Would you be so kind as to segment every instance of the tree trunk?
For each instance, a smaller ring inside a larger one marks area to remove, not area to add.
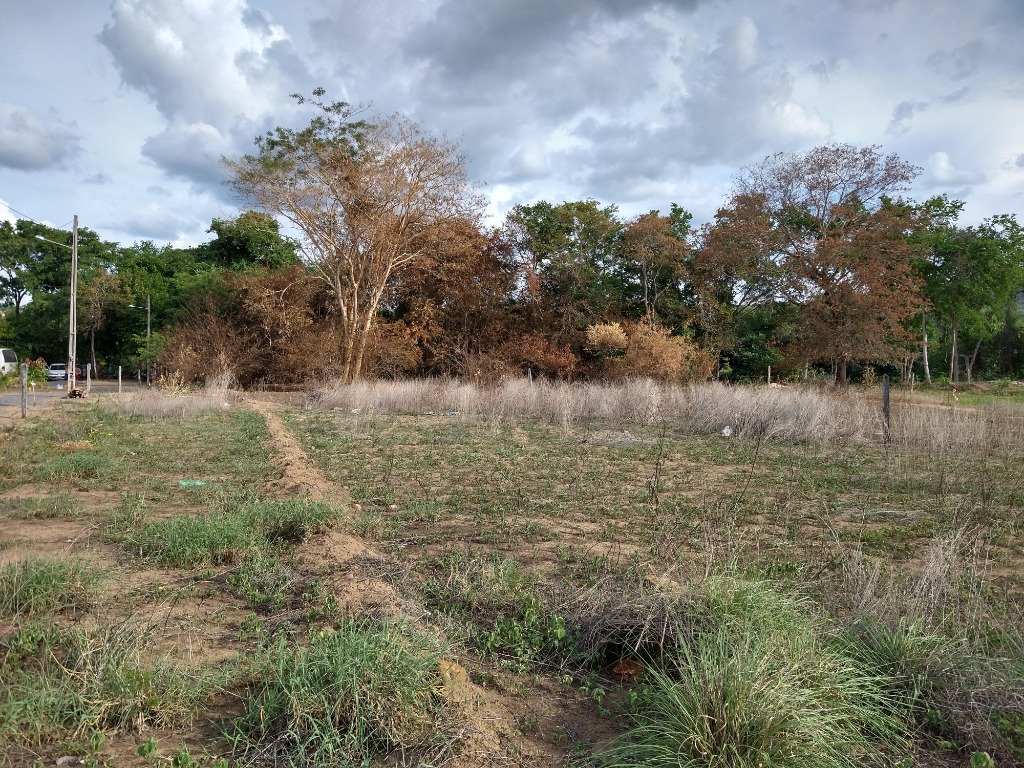
[[[929,361],[928,352],[929,347],[927,327],[927,318],[926,311],[922,309],[922,360],[924,379],[926,384],[931,384]]]
[[[980,348],[981,341],[979,338],[971,355],[964,355],[964,365],[967,376],[967,382],[972,383],[972,373],[978,352]]]
[[[841,359],[836,362],[836,385],[842,387],[847,387],[847,374],[848,360],[844,358]]]
[[[958,318],[954,315],[952,319],[952,335],[951,346],[950,369],[950,380],[953,384],[958,383],[958,374],[959,370],[958,359]]]

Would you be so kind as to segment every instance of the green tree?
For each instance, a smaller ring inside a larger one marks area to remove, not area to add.
[[[623,229],[615,206],[601,206],[595,199],[565,203],[556,206],[545,201],[514,207],[506,217],[504,232],[523,275],[523,299],[533,310],[531,319],[539,331],[552,333],[562,339],[582,334],[588,325],[622,317],[624,306],[624,283],[619,272],[619,251]]]
[[[981,344],[995,337],[1003,327],[1006,308],[1024,281],[1024,239],[1021,228],[1013,216],[994,216],[976,227],[958,227],[955,223],[963,204],[938,198],[930,201],[923,207],[932,224],[922,238],[924,254],[917,263],[924,279],[925,294],[934,311],[948,323],[950,338],[949,377],[952,382],[958,382],[962,359],[969,381]],[[975,343],[971,354],[961,352],[961,330],[966,330]]]
[[[297,251],[297,243],[280,235],[278,221],[271,215],[255,211],[246,211],[233,220],[213,219],[209,232],[216,234],[214,239],[195,248],[197,260],[215,267],[234,271],[251,270],[274,270],[298,265],[300,261]]]

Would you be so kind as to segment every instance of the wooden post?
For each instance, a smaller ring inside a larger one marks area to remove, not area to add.
[[[122,368],[119,364],[118,369],[118,393],[120,394],[122,390],[121,388],[122,380]]]
[[[883,376],[883,401],[882,405],[883,415],[883,434],[885,443],[889,444],[891,439],[890,434],[890,383],[888,373]]]
[[[27,418],[28,398],[28,365],[24,362],[20,364],[21,396],[21,409],[22,419]]]
[[[86,370],[86,394],[88,395],[91,391],[91,378],[92,362],[87,363]]]

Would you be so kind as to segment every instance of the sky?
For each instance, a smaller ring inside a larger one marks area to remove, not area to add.
[[[1024,212],[1024,0],[438,0],[0,0],[0,219],[26,218],[68,229],[73,216],[104,239],[127,245],[146,240],[186,247],[207,241],[212,218],[230,219],[249,207],[225,186],[222,159],[254,151],[253,138],[276,126],[302,127],[311,117],[289,95],[325,88],[326,98],[365,107],[368,114],[403,113],[432,133],[460,141],[472,178],[488,201],[485,222],[496,225],[513,205],[594,199],[627,217],[680,204],[701,224],[726,202],[738,171],[777,152],[802,152],[829,142],[878,147],[921,168],[909,195],[918,201],[940,193],[966,202],[961,224],[975,224],[992,215]]]

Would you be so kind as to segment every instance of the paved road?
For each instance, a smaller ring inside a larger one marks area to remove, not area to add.
[[[48,382],[29,390],[28,399],[28,410],[30,414],[37,409],[67,396],[67,382]],[[0,420],[20,417],[21,399],[20,385],[0,391]],[[103,380],[96,380],[91,383],[91,394],[110,393],[116,393],[118,389],[117,381]],[[133,379],[122,382],[122,391],[127,392],[137,390],[140,385]],[[84,389],[84,382],[77,382]]]

